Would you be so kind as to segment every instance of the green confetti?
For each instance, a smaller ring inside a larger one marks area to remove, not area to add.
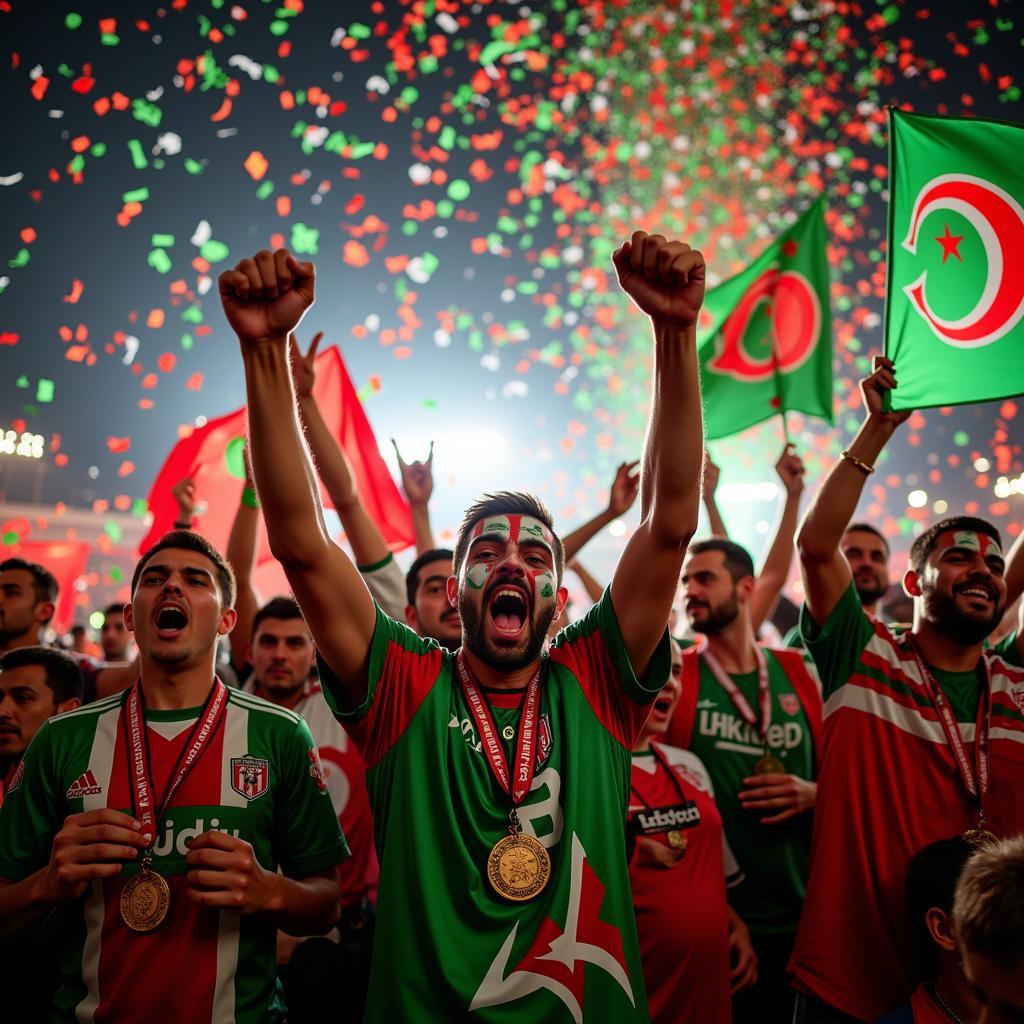
[[[45,404],[52,403],[55,391],[55,386],[52,380],[44,378],[40,378],[37,383],[36,397],[36,401]]]
[[[65,17],[65,25],[68,30],[76,30],[82,25],[83,19],[80,14],[73,12],[69,12]]]
[[[297,223],[292,226],[291,241],[291,248],[294,253],[305,255],[314,255],[318,253],[319,229],[313,228],[301,223]]]
[[[226,244],[217,240],[210,239],[200,247],[200,256],[212,264],[220,262],[228,258],[229,254],[229,249]]]

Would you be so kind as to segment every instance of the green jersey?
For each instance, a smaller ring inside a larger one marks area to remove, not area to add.
[[[61,982],[50,1020],[83,1022],[152,1019],[234,1024],[262,1024],[285,1019],[276,981],[276,926],[262,914],[240,916],[198,905],[186,895],[187,845],[192,838],[214,828],[250,842],[260,866],[298,877],[332,869],[348,855],[308,726],[294,713],[240,691],[228,690],[223,718],[159,821],[152,867],[168,881],[171,901],[165,921],[153,931],[136,934],[119,917],[120,894],[127,881],[139,871],[138,863],[127,863],[118,877],[92,882],[76,905],[78,913],[61,949]],[[49,863],[52,841],[68,815],[107,807],[133,815],[129,758],[124,719],[125,692],[48,720],[33,739],[0,809],[0,877],[18,881]],[[153,790],[162,795],[202,708],[144,712]]]
[[[745,720],[698,650],[688,649],[684,656],[684,692],[668,733],[668,742],[691,749],[704,763],[712,780],[726,835],[747,880],[730,895],[730,902],[754,934],[768,935],[794,932],[799,919],[809,866],[812,816],[806,813],[779,824],[763,825],[762,820],[773,812],[744,809],[738,796],[766,749],[758,730]],[[762,648],[767,663],[772,712],[766,750],[783,763],[785,773],[805,779],[815,779],[814,740],[804,701],[812,700],[820,720],[820,684],[814,671],[798,653]],[[758,672],[729,675],[751,708],[759,715]],[[694,669],[699,673],[695,693],[686,683]],[[791,679],[780,660],[786,655],[790,673],[800,672],[801,680]]]
[[[366,1020],[382,1024],[465,1020],[509,1024],[522,1022],[647,1021],[648,1016],[629,881],[624,832],[633,744],[671,667],[667,633],[643,682],[633,674],[608,591],[584,618],[561,632],[542,661],[535,779],[518,812],[523,831],[543,843],[552,860],[548,886],[530,902],[507,903],[491,889],[486,872],[488,853],[508,831],[511,802],[495,780],[457,677],[453,656],[379,611],[369,659],[368,695],[360,707],[347,713],[338,703],[338,679],[321,660],[323,691],[364,755],[381,869],[375,942]],[[485,691],[510,764],[521,695]]]

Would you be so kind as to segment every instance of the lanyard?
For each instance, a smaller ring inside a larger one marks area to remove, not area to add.
[[[151,775],[149,747],[143,714],[144,700],[139,679],[128,692],[124,716],[126,744],[135,816],[142,822],[144,832],[149,832],[155,846],[156,838],[155,822],[162,818],[174,794],[191,771],[225,717],[227,698],[227,688],[220,680],[216,680],[196,722],[193,726],[172,771],[168,786],[158,806]]]
[[[948,743],[957,762],[964,785],[970,795],[975,798],[980,806],[989,790],[990,778],[989,735],[991,720],[991,680],[987,661],[982,657],[985,673],[985,680],[976,718],[975,765],[970,762],[958,723],[941,688],[921,656],[912,637],[908,636],[907,641],[929,696],[936,710]]]
[[[760,720],[736,684],[707,646],[702,647],[701,655],[715,679],[730,698],[738,712],[747,723],[758,731],[763,741],[767,746],[767,735],[772,715],[768,665],[767,660],[760,646],[755,643],[754,647],[758,676],[758,694],[761,714]]]
[[[490,710],[460,651],[456,659],[461,686],[481,739],[490,768],[501,788],[511,799],[514,809],[520,805],[530,789],[534,777],[537,724],[540,699],[540,665],[536,670],[528,686],[522,702],[515,752],[515,777],[510,776],[508,763]]]

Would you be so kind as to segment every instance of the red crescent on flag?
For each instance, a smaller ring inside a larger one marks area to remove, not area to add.
[[[984,288],[975,306],[964,316],[956,320],[942,319],[929,307],[926,296],[926,271],[903,289],[913,306],[941,341],[956,347],[970,348],[991,344],[1009,332],[1024,317],[1024,271],[1019,258],[1024,249],[1024,209],[1008,192],[983,179],[968,175],[943,175],[930,180],[920,191],[915,201],[903,248],[916,255],[919,230],[926,217],[937,209],[951,210],[964,216],[977,231],[986,252],[988,267]]]
[[[707,364],[709,370],[749,383],[770,380],[776,371],[783,374],[791,373],[804,363],[815,349],[821,330],[821,309],[817,294],[804,274],[790,270],[781,272],[773,267],[763,272],[747,290],[721,328],[720,350]],[[745,347],[744,340],[751,318],[762,303],[770,303],[771,329],[775,359],[770,356],[759,358],[752,356]]]

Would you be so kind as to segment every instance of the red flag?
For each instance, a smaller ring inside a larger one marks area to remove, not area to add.
[[[55,612],[51,625],[57,632],[66,632],[73,623],[76,595],[74,587],[76,580],[86,572],[91,546],[88,541],[20,540],[13,544],[0,547],[0,558],[16,557],[40,564],[54,575],[59,585],[59,594]]]
[[[170,489],[186,476],[194,478],[197,497],[207,503],[207,510],[197,521],[198,530],[224,553],[244,483],[242,448],[246,433],[246,411],[244,407],[199,427],[173,448],[155,480],[147,501],[153,517],[152,527],[139,545],[140,555],[172,528],[179,509]],[[330,347],[317,357],[314,396],[329,430],[336,437],[349,462],[356,488],[370,517],[377,523],[387,544],[397,552],[415,543],[409,508],[389,472],[338,349]],[[282,570],[271,555],[264,527],[261,520],[254,582],[262,595],[289,592]],[[321,497],[326,508],[333,507],[321,485]]]

